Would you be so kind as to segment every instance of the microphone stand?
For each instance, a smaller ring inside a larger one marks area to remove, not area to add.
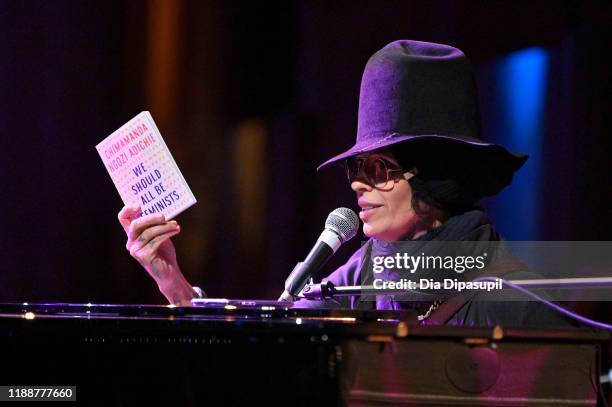
[[[278,302],[288,302],[296,300],[301,290],[313,284],[311,274],[308,270],[309,264],[305,262],[298,262],[288,277],[285,282],[285,290],[279,298]]]
[[[400,294],[405,295],[411,292],[421,296],[429,294],[412,290],[402,289],[376,288],[372,285],[336,286],[330,282],[324,282],[316,284],[309,284],[305,286],[302,292],[302,296],[307,299],[318,300],[325,300],[337,297],[364,295],[368,296],[385,295],[395,295]],[[514,289],[505,285],[506,281],[507,282],[520,287],[535,289],[572,289],[593,288],[612,287],[612,277],[586,277],[584,278],[539,279],[523,280],[504,280],[500,278],[495,278],[502,281],[504,290]],[[480,281],[492,280],[491,276],[486,278],[471,280],[475,282]]]

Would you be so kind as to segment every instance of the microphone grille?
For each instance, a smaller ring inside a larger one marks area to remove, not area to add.
[[[351,209],[340,207],[331,212],[328,216],[325,223],[325,228],[336,232],[340,237],[341,242],[344,243],[355,236],[359,227],[359,220],[357,214]]]

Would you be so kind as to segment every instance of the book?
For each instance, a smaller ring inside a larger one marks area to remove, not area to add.
[[[142,212],[142,216],[160,213],[164,214],[166,220],[170,220],[197,202],[163,139],[149,111],[143,111],[95,146],[124,204],[132,206],[140,205]]]

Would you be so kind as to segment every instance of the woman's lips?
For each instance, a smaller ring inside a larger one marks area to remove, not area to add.
[[[376,210],[382,206],[383,205],[366,205],[368,206],[363,206],[360,211],[359,216],[362,221],[366,221]]]

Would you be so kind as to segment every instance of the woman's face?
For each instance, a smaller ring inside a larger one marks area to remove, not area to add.
[[[362,176],[357,176],[351,184],[351,188],[357,193],[358,204],[361,209],[359,216],[363,223],[363,231],[366,236],[386,241],[395,241],[400,240],[417,228],[418,218],[411,205],[412,195],[412,190],[407,180],[414,175],[410,172],[400,173],[390,173],[388,182],[384,185],[375,187]],[[401,169],[397,161],[389,150],[380,150],[366,155],[358,156],[358,158],[367,158],[369,163],[373,159],[380,158],[388,162],[390,169]]]

